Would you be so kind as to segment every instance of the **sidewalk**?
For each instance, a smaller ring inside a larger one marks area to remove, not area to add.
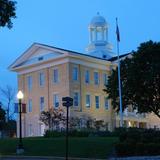
[[[42,156],[0,156],[0,160],[65,160],[65,157],[56,157]],[[104,160],[106,159],[102,159],[90,158],[67,158],[70,160]]]

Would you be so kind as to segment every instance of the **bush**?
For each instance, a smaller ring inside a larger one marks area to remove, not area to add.
[[[56,137],[61,137],[65,136],[65,132],[63,131],[59,132],[61,131],[55,131],[47,130],[44,135],[45,138]]]
[[[118,156],[128,156],[145,155],[159,155],[160,153],[160,149],[159,151],[160,145],[160,131],[158,131],[151,129],[146,129],[132,128],[122,129],[122,128],[116,130],[116,134],[119,134],[119,138],[120,142],[115,145],[115,148]]]
[[[70,130],[72,131],[68,131],[70,132],[68,133],[70,137],[112,137],[116,135],[112,134],[112,132],[106,131],[94,131],[80,130],[81,131],[75,130]],[[61,137],[65,136],[66,132],[65,134],[65,131],[55,131],[47,130],[44,135],[44,137],[48,137],[46,138],[53,137]]]

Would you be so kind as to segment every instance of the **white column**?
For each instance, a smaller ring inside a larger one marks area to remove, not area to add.
[[[97,32],[95,27],[94,30],[94,41],[97,41]]]
[[[93,31],[90,27],[90,31],[89,29],[90,32],[89,41],[89,43],[92,43],[93,39]]]

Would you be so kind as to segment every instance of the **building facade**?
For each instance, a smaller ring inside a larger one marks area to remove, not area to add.
[[[18,76],[18,87],[24,94],[23,103],[27,103],[27,113],[22,116],[23,137],[34,136],[41,136],[47,128],[39,119],[41,111],[46,111],[50,108],[61,108],[65,109],[62,105],[62,97],[68,96],[73,97],[74,101],[69,113],[71,117],[78,117],[82,119],[89,117],[98,120],[103,120],[107,125],[107,129],[111,131],[115,128],[119,126],[119,116],[114,111],[112,107],[111,102],[107,97],[106,93],[103,90],[107,83],[108,77],[111,73],[112,68],[116,68],[116,64],[113,57],[115,56],[111,49],[112,49],[111,45],[108,41],[108,25],[105,19],[98,14],[97,16],[93,18],[89,26],[90,36],[90,42],[86,49],[87,50],[87,54],[80,53],[55,47],[37,43],[35,43],[20,56],[10,67],[11,71],[17,72]],[[124,115],[124,124],[128,127],[134,126],[139,127],[153,127],[154,125],[158,125],[157,120],[152,124],[149,116],[139,115],[134,111],[125,110]]]

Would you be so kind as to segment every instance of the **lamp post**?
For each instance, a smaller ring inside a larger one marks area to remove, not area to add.
[[[68,120],[69,116],[68,118],[69,111],[69,107],[73,105],[73,99],[70,97],[62,97],[63,105],[64,106],[65,106],[67,110],[66,115],[66,160],[68,160]]]
[[[22,92],[23,91],[18,91],[17,97],[18,101],[19,109],[19,143],[17,147],[17,154],[22,154],[24,151],[24,149],[22,141],[22,122],[21,118],[22,110],[22,100],[24,96]]]

